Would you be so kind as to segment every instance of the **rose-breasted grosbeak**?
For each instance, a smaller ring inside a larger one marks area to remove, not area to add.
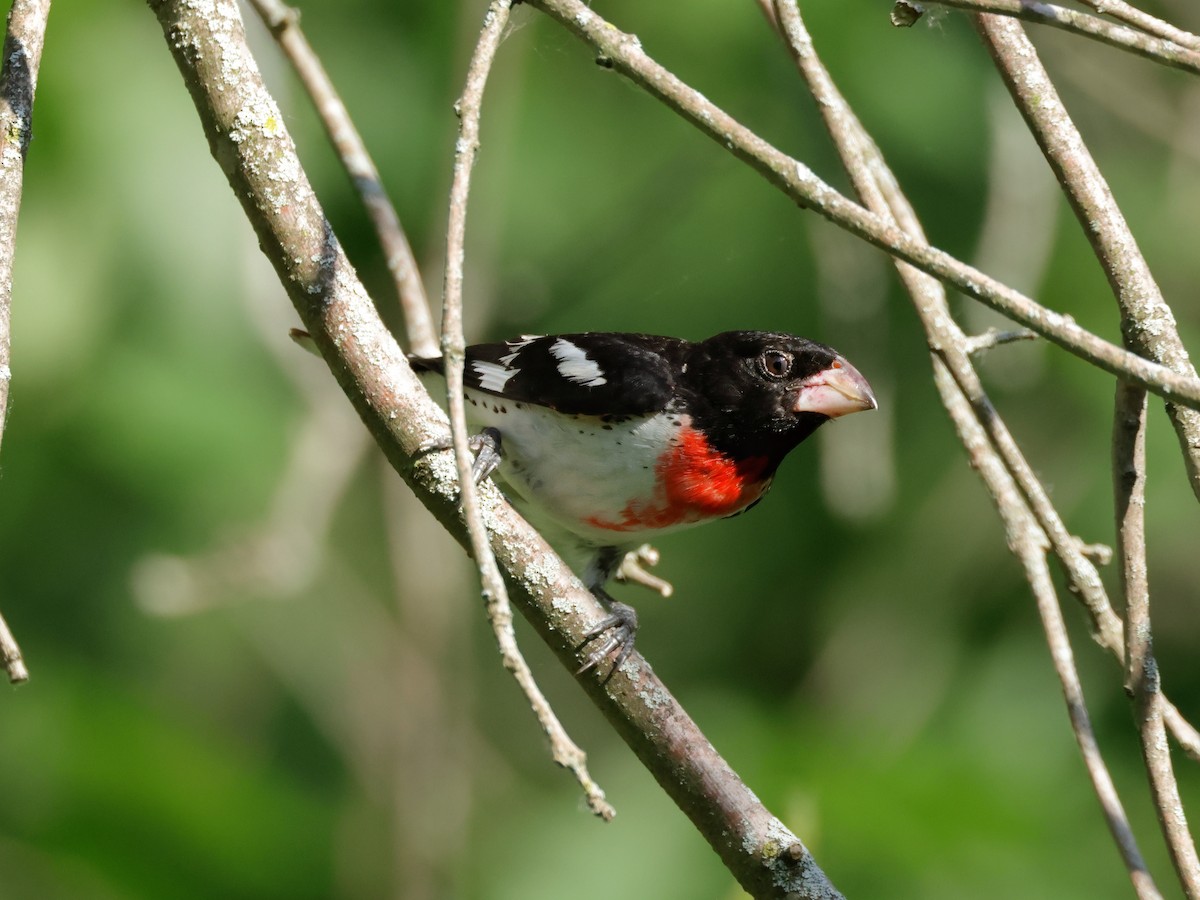
[[[581,672],[618,650],[617,668],[631,650],[637,626],[635,610],[610,598],[604,588],[628,550],[665,533],[743,512],[763,498],[782,459],[826,420],[877,406],[870,386],[858,371],[828,346],[784,333],[735,330],[698,342],[643,334],[590,333],[537,336],[467,347],[465,377],[467,424],[483,429],[475,439],[477,480],[495,472],[507,497],[562,555],[612,613],[588,633],[587,640],[612,632],[590,655]],[[418,374],[441,374],[442,359],[412,358]]]

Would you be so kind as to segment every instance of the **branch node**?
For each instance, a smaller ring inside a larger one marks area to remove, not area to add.
[[[1102,567],[1110,564],[1113,557],[1113,549],[1107,545],[1100,543],[1087,543],[1078,538],[1078,549],[1082,555],[1097,565]]]
[[[913,26],[921,17],[925,11],[924,7],[912,0],[897,0],[890,14],[890,19],[892,26],[900,28],[907,28]]]
[[[968,355],[973,357],[1003,344],[1027,340],[1035,340],[1039,336],[1034,332],[1028,329],[1002,330],[991,328],[979,335],[971,336],[965,338],[963,349]]]
[[[291,28],[299,26],[301,15],[299,9],[283,5],[271,9],[269,16],[264,13],[264,24],[275,39]]]

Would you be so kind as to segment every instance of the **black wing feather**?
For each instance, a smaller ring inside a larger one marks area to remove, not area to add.
[[[565,414],[625,417],[663,411],[674,396],[691,344],[679,339],[651,335],[599,332],[542,336],[505,342],[473,345],[467,348],[464,382],[468,387],[516,402],[542,406]],[[594,363],[600,377],[584,380],[565,377],[560,368],[561,360],[551,348],[563,339],[585,353],[588,361]],[[442,359],[412,358],[415,370],[443,372]]]

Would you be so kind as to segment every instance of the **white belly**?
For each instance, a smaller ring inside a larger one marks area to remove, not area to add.
[[[489,426],[500,430],[502,462],[497,473],[518,506],[540,525],[543,517],[599,547],[644,541],[651,533],[641,530],[634,536],[596,523],[616,523],[628,517],[630,508],[653,503],[656,498],[656,466],[678,432],[680,417],[666,413],[623,421],[604,422],[600,417],[564,415],[547,410],[518,409],[514,402],[468,390],[467,421],[474,427]],[[680,526],[657,528],[654,533],[668,532]]]

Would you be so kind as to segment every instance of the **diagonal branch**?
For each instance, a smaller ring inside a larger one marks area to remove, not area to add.
[[[1165,726],[1161,682],[1152,646],[1145,536],[1145,463],[1146,396],[1143,390],[1119,381],[1115,401],[1112,468],[1122,587],[1126,604],[1127,688],[1133,699],[1144,761],[1159,822],[1176,872],[1189,900],[1200,898],[1200,862],[1192,840],[1172,764]]]
[[[293,143],[249,53],[236,5],[192,0],[148,0],[196,107],[209,145],[296,309],[332,371],[392,465],[421,501],[462,545],[468,541],[458,510],[458,482],[450,453],[421,453],[421,447],[445,442],[447,420],[421,387],[396,343],[379,318],[326,220],[298,161]],[[745,889],[755,897],[832,899],[840,897],[803,844],[769,812],[716,751],[637,651],[606,681],[584,677],[578,682],[671,798],[684,811]],[[497,558],[519,607],[567,668],[574,672],[584,660],[577,650],[587,629],[605,615],[594,598],[490,484],[480,486],[481,507]]]
[[[622,32],[578,0],[528,0],[529,4],[548,14],[597,50],[616,69],[753,168],[790,197],[844,229],[993,308],[1080,357],[1113,374],[1129,378],[1160,396],[1200,410],[1200,379],[1185,377],[1102,339],[1076,324],[1071,317],[1055,312],[907,232],[836,191],[801,162],[776,149],[649,57],[635,36]]]
[[[433,327],[428,300],[412,250],[397,213],[387,194],[378,171],[336,90],[300,28],[298,12],[279,0],[249,0],[291,62],[312,100],[328,136],[360,196],[374,227],[397,291],[410,348],[420,356],[432,356],[437,354],[437,340]]]
[[[1193,74],[1200,74],[1200,46],[1195,45],[1196,37],[1183,32],[1186,42],[1182,44],[1076,10],[1034,0],[924,0],[924,2],[957,8],[977,13],[989,13],[1016,18],[1054,27],[1116,47],[1169,67],[1177,68]]]
[[[1179,28],[1170,23],[1149,14],[1122,0],[1078,0],[1081,4],[1094,9],[1099,13],[1117,20],[1155,36],[1200,51],[1200,36]]]
[[[1052,660],[1058,675],[1074,731],[1107,822],[1119,849],[1138,897],[1144,900],[1161,900],[1161,896],[1139,851],[1115,787],[1101,757],[1089,717],[1066,628],[1045,557],[1045,549],[1032,539],[1032,534],[1027,531],[1018,537],[1015,548],[1022,561],[1034,592],[1050,646]]]
[[[1055,174],[1110,283],[1120,309],[1123,335],[1128,348],[1185,376],[1194,378],[1197,373],[1179,336],[1175,320],[1099,168],[1087,148],[1020,23],[1000,16],[982,15],[975,18],[976,26],[1021,114]],[[1167,409],[1181,447],[1193,492],[1200,500],[1200,412],[1168,402]]]
[[[15,0],[10,10],[3,48],[3,67],[0,71],[0,135],[4,136],[0,150],[0,440],[7,420],[9,391],[12,375],[10,365],[10,322],[12,295],[12,279],[17,224],[22,194],[24,161],[31,137],[32,111],[51,0]],[[0,662],[12,683],[25,682],[29,676],[19,647],[6,622],[0,616]]]
[[[1057,515],[983,391],[968,353],[971,343],[952,320],[942,285],[927,276],[897,261],[897,271],[913,299],[931,350],[936,385],[972,463],[983,479],[1006,526],[1011,551],[1019,558],[1033,589],[1068,708],[1069,717],[1095,791],[1120,852],[1140,897],[1158,898],[1109,773],[1096,744],[1057,599],[1046,568],[1045,551],[1052,543],[1045,529],[1047,515],[1057,521]],[[795,0],[774,0],[774,20],[816,101],[856,191],[874,212],[895,221],[916,237],[922,237],[921,226],[878,149],[839,92],[815,50]],[[1058,523],[1070,550],[1078,554],[1077,544]]]
[[[464,380],[465,343],[462,318],[466,219],[471,174],[479,144],[479,129],[484,88],[509,16],[513,0],[495,0],[488,6],[484,26],[469,66],[464,91],[457,106],[460,122],[460,137],[456,143],[447,229],[442,338],[448,406],[461,500],[472,553],[480,574],[487,611],[499,646],[503,665],[514,676],[547,736],[555,762],[572,772],[582,787],[590,810],[601,818],[609,822],[616,813],[588,771],[585,752],[571,740],[535,680],[516,642],[508,593],[488,541],[486,527],[479,508],[465,415]]]

